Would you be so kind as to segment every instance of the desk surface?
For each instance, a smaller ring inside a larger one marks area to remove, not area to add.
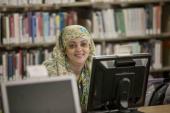
[[[170,105],[160,105],[158,106],[152,106],[142,107],[137,110],[144,112],[145,113],[170,113]]]

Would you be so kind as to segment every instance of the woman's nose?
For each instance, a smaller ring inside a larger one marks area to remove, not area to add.
[[[81,45],[77,45],[76,48],[77,51],[81,51],[82,49]]]

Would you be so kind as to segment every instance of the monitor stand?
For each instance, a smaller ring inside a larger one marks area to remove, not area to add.
[[[139,111],[135,108],[128,108],[128,101],[130,89],[131,82],[129,78],[124,78],[119,81],[118,92],[117,97],[119,104],[118,102],[119,108],[118,110],[106,112],[107,113],[144,113]]]

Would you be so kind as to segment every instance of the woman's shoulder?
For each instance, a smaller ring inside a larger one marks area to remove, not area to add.
[[[52,59],[47,59],[49,60],[45,60],[43,63],[43,64],[46,68],[48,72],[49,75],[53,74],[57,74],[57,66],[56,61]]]
[[[43,66],[44,64],[47,70],[49,75],[51,76],[56,75],[57,76],[71,74],[69,73],[73,74],[71,71],[67,70],[66,65],[63,64],[65,63],[62,63],[53,59],[49,59],[43,62]]]

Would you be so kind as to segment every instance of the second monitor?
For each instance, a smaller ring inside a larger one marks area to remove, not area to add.
[[[137,111],[133,108],[144,105],[145,95],[146,90],[149,71],[150,61],[150,55],[148,54],[135,54],[135,55],[113,56],[97,56],[93,58],[92,74],[91,77],[89,95],[87,110],[91,112],[92,111],[111,111],[119,112],[123,113],[126,112]]]

